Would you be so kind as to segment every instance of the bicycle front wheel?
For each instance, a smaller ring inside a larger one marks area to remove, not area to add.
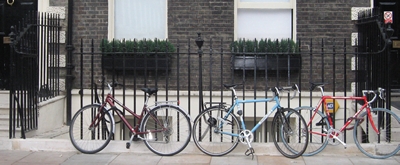
[[[191,124],[189,116],[182,110],[178,107],[169,105],[160,105],[150,110],[144,117],[140,127],[141,132],[148,132],[144,136],[144,142],[146,145],[152,152],[161,156],[169,156],[174,155],[182,151],[188,144],[190,140],[191,134]]]
[[[308,131],[306,123],[304,119],[296,110],[288,108],[284,108],[286,109],[281,109],[277,111],[273,119],[271,132],[272,130],[274,144],[280,153],[286,157],[291,158],[296,158],[302,155],[305,151],[307,147],[308,143]]]
[[[370,118],[367,112],[362,113],[356,121],[354,126],[358,126],[354,128],[353,133],[354,141],[360,151],[366,155],[372,158],[379,159],[384,159],[394,155],[399,152],[400,148],[400,138],[398,138],[399,134],[400,124],[400,120],[398,116],[390,110],[382,108],[371,108]],[[372,125],[373,123],[378,130],[378,133],[374,130]]]
[[[114,125],[112,116],[106,111],[100,109],[101,106],[98,104],[91,104],[93,105],[88,105],[82,108],[78,111],[76,113],[73,117],[69,129],[69,133],[70,139],[74,147],[78,150],[83,153],[90,154],[96,153],[100,151],[106,147],[109,143],[113,135]]]
[[[199,150],[208,155],[213,156],[220,156],[225,155],[231,152],[238,144],[238,137],[232,135],[234,134],[238,135],[240,130],[238,121],[235,115],[231,113],[227,115],[227,111],[223,108],[219,107],[211,107],[201,112],[196,118],[193,125],[193,139],[195,143]]]
[[[327,145],[329,141],[328,140],[326,134],[329,129],[329,122],[325,114],[324,114],[320,111],[316,110],[312,107],[299,107],[294,109],[299,112],[307,122],[307,127],[309,134],[309,141],[308,146],[306,150],[303,154],[303,156],[311,156],[317,154],[323,150]]]

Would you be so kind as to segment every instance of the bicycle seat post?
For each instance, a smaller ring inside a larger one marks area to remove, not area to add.
[[[228,88],[233,92],[234,100],[238,99],[237,98],[237,96],[235,88],[236,86]]]
[[[324,91],[322,86],[316,86],[320,89],[322,96],[324,96]]]

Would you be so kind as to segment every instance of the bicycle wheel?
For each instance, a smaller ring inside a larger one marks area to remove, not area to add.
[[[356,128],[354,128],[353,133],[354,141],[360,151],[366,155],[372,158],[378,159],[382,159],[387,158],[396,154],[400,149],[400,139],[399,137],[400,121],[399,117],[392,111],[387,109],[381,108],[372,108],[371,111],[371,117],[367,117],[367,112],[362,113],[359,117],[364,118],[361,120],[356,120],[355,124]],[[379,134],[375,131],[372,126],[372,121],[369,119],[372,119],[374,124],[378,130]]]
[[[314,115],[314,111],[315,112],[313,107],[299,107],[294,109],[299,112],[307,122],[307,128],[309,132],[309,141],[308,146],[306,150],[303,154],[303,156],[311,156],[317,154],[323,150],[327,145],[329,141],[328,142],[327,136],[320,135],[322,134],[326,134],[329,127],[329,122],[325,114],[324,115],[321,111],[317,111]]]
[[[236,116],[232,113],[228,115],[226,120],[222,119],[227,115],[227,111],[223,108],[217,107],[212,107],[205,110],[199,114],[196,118],[194,122],[193,129],[193,139],[195,143],[199,150],[208,155],[213,156],[220,156],[225,155],[231,152],[238,144],[239,140],[237,136],[233,136],[228,134],[234,134],[238,135],[240,131],[240,126]],[[222,129],[218,127],[222,125]],[[220,133],[224,131],[224,134]]]
[[[146,134],[144,134],[144,142],[146,145],[152,152],[161,156],[169,156],[174,155],[182,151],[188,144],[190,140],[191,134],[191,125],[189,116],[182,110],[178,107],[169,105],[160,105],[150,110],[144,117],[140,128],[141,132],[149,132]]]
[[[114,127],[114,123],[113,125],[114,120],[109,113],[105,111],[99,112],[100,104],[91,104],[93,105],[88,105],[82,108],[78,111],[76,113],[73,117],[70,124],[69,133],[70,139],[74,147],[78,150],[83,153],[90,154],[96,153],[100,151],[106,147],[109,143],[113,135]]]
[[[309,137],[306,123],[304,119],[295,109],[286,108],[277,111],[273,119],[272,126],[273,140],[276,147],[280,153],[286,157],[291,158],[296,158],[302,155],[305,151],[307,147],[308,143],[308,137]]]

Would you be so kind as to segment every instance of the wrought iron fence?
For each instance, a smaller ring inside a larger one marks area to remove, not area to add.
[[[122,90],[123,103],[133,102],[133,106],[140,105],[137,101],[137,91],[142,87],[157,87],[161,89],[159,94],[165,96],[167,100],[180,100],[184,99],[188,101],[186,109],[191,114],[196,114],[204,109],[206,102],[222,101],[224,97],[228,97],[222,84],[240,83],[244,85],[237,91],[244,91],[241,97],[245,98],[245,91],[251,91],[253,97],[268,97],[272,95],[267,92],[268,87],[291,85],[295,83],[299,85],[301,89],[300,101],[287,101],[287,105],[293,108],[304,105],[316,105],[313,101],[313,92],[309,90],[309,82],[324,82],[329,84],[324,87],[326,91],[330,92],[335,96],[338,92],[346,96],[350,92],[352,82],[358,83],[355,77],[358,72],[351,71],[352,59],[358,55],[355,48],[351,46],[350,40],[344,39],[303,39],[296,41],[296,52],[266,52],[258,53],[242,51],[229,51],[233,48],[224,48],[223,43],[231,41],[215,40],[204,41],[199,34],[198,37],[184,41],[171,41],[177,50],[173,52],[126,52],[128,51],[106,53],[94,50],[100,50],[92,39],[89,46],[81,39],[80,52],[76,53],[81,61],[80,72],[77,78],[80,90],[93,89],[92,84],[98,80],[104,78],[108,81],[116,81],[125,85]],[[156,65],[149,67],[144,67],[126,61],[127,58],[144,53],[169,55],[167,66],[159,70],[157,57],[144,63]],[[255,106],[252,110],[245,110],[245,118],[251,118],[250,122],[257,123],[256,111],[263,111],[268,112],[268,107],[261,110]],[[254,58],[249,63],[243,62],[243,67],[236,67],[235,59],[251,54]],[[345,104],[342,107],[346,118],[347,111],[354,110],[353,105]],[[133,90],[133,100],[127,100],[125,92],[128,88]],[[278,67],[257,67],[261,60],[262,64],[278,65]],[[118,55],[104,61],[104,55]],[[299,63],[292,65],[292,58],[299,58]],[[368,84],[365,89],[375,87]],[[88,104],[81,100],[81,106]],[[276,57],[270,62],[269,56]],[[89,47],[88,51],[83,51],[85,47]],[[286,67],[279,67],[282,63]],[[111,64],[120,64],[115,67]],[[91,101],[95,100],[93,94]],[[126,47],[123,42],[121,47]],[[260,60],[259,56],[265,57]],[[176,94],[170,95],[171,91]],[[100,66],[98,62],[104,63]],[[385,88],[384,84],[380,85]],[[117,62],[114,60],[122,60]],[[81,96],[83,99],[83,91]]]
[[[11,42],[10,45],[10,79],[9,83],[10,97],[10,109],[9,138],[15,138],[16,131],[20,128],[21,132],[21,137],[25,139],[25,133],[29,131],[34,130],[38,127],[38,103],[49,99],[59,95],[60,91],[59,87],[60,73],[59,53],[60,47],[60,27],[59,16],[55,14],[50,14],[33,12],[29,12],[23,20],[19,21],[19,23],[12,27],[10,35]]]

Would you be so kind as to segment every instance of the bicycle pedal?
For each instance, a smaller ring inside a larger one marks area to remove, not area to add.
[[[254,154],[255,152],[253,148],[250,148],[246,150],[245,154],[246,156],[250,156],[251,154],[252,158],[253,161],[254,157]]]
[[[126,144],[126,149],[130,149],[131,144],[132,143],[128,142]]]

